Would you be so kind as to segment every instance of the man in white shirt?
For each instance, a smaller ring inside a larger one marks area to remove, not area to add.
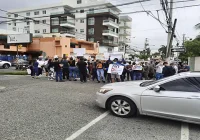
[[[157,64],[156,67],[156,80],[162,79],[163,77],[162,70],[163,72],[163,67],[164,67],[162,62],[161,62]]]
[[[39,63],[38,68],[38,74],[39,76],[43,74],[42,73],[43,67],[45,63],[40,56],[39,59],[36,61]]]

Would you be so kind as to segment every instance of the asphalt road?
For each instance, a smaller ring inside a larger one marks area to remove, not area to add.
[[[74,140],[72,139],[81,140],[187,140],[200,140],[200,126],[192,124],[182,124],[181,122],[145,116],[139,116],[137,117],[124,119],[113,116],[95,105],[95,92],[103,85],[92,82],[89,82],[85,84],[81,84],[79,81],[75,82],[70,82],[58,83],[46,80],[45,78],[37,79],[32,79],[26,76],[0,76],[0,140]],[[182,135],[188,131],[187,136]]]

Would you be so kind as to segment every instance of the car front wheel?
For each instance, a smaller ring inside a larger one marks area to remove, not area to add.
[[[9,64],[5,64],[4,63],[3,68],[7,69],[11,66]]]
[[[136,115],[137,111],[137,108],[135,104],[129,99],[128,98],[119,96],[120,97],[114,97],[110,100],[108,105],[109,109],[112,113],[113,114],[116,116],[125,118],[130,117]]]

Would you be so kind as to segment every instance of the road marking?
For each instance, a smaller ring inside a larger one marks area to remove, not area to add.
[[[1,87],[0,85],[0,90],[6,89],[4,88],[6,87]]]
[[[182,123],[181,128],[181,140],[189,140],[189,127],[187,123]]]
[[[109,113],[109,111],[108,111],[104,113],[95,119],[93,120],[89,123],[74,133],[69,137],[64,140],[73,140],[79,136],[88,129],[92,126],[94,125],[101,120],[106,117]]]

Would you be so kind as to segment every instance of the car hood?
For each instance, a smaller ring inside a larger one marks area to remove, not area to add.
[[[108,84],[103,86],[102,88],[115,88],[124,87],[122,88],[127,87],[135,87],[136,85],[136,87],[140,86],[141,83],[145,81],[132,81],[130,82],[120,82]]]

